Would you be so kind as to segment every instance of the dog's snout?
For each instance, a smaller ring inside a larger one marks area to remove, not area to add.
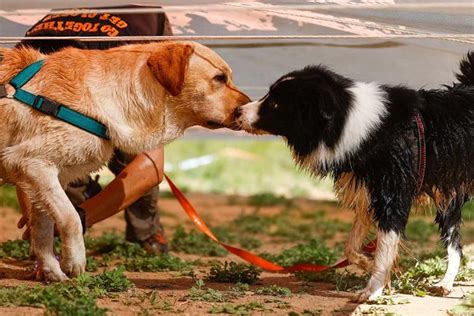
[[[235,108],[233,115],[236,118],[240,117],[242,114],[242,106],[238,106],[240,107]]]

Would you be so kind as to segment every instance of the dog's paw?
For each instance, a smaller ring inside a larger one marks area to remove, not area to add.
[[[60,261],[60,265],[63,272],[70,277],[75,277],[80,275],[84,273],[85,272],[86,262],[86,258],[84,254],[84,253],[79,254],[79,253],[72,256],[62,256]]]
[[[65,281],[69,279],[66,275],[61,269],[57,261],[50,264],[44,264],[36,263],[34,270],[27,278],[48,283],[53,282],[58,282]]]
[[[429,288],[430,292],[438,296],[447,296],[453,289],[453,287],[446,284],[442,282],[440,282],[433,285]]]
[[[382,295],[383,291],[383,288],[375,290],[375,291],[368,287],[363,290],[358,292],[351,297],[351,301],[355,303],[363,303],[369,301],[373,301],[375,300]]]

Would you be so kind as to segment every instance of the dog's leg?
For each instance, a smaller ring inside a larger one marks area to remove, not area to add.
[[[371,272],[373,264],[373,260],[363,253],[361,251],[362,246],[365,239],[369,231],[371,226],[371,222],[370,215],[367,210],[356,210],[355,218],[352,227],[349,237],[345,245],[345,255],[351,263],[355,264],[366,272]]]
[[[441,237],[443,243],[447,249],[448,257],[448,267],[443,279],[432,287],[433,291],[443,296],[448,294],[452,291],[455,278],[459,270],[462,254],[462,249],[460,239],[460,227],[462,220],[461,213],[461,209],[466,200],[460,196],[455,196],[450,202],[446,210],[443,210],[438,207],[436,221],[439,225]]]
[[[29,220],[31,246],[30,251],[37,261],[37,267],[33,275],[39,280],[50,281],[61,281],[69,279],[61,270],[59,262],[56,258],[53,250],[54,244],[54,223],[45,211],[40,201],[35,201],[35,191],[29,183],[24,183],[18,182],[16,191],[21,192],[21,197],[23,202],[27,201],[28,206],[24,205],[23,210],[29,214],[24,214]]]
[[[68,198],[59,181],[57,169],[51,166],[46,166],[40,162],[35,162],[34,168],[27,168],[25,177],[32,189],[27,191],[31,198],[34,204],[38,204],[53,220],[57,227],[62,241],[61,259],[60,264],[62,271],[69,276],[76,276],[84,272],[86,263],[84,242],[82,234],[82,227],[80,219],[74,207]],[[42,216],[40,222],[50,231],[50,226],[54,228],[51,221],[47,222]],[[37,236],[38,240],[44,237],[40,231]],[[48,234],[49,238],[54,238],[53,230]],[[61,276],[56,274],[55,277],[61,280]],[[36,229],[32,225],[32,232]],[[33,214],[39,210],[34,209]],[[52,251],[52,245],[49,250]]]
[[[31,233],[31,248],[36,258],[38,266],[38,271],[36,271],[36,276],[38,280],[42,279],[47,282],[63,281],[68,279],[61,269],[60,264],[54,253],[54,223],[50,217],[46,214],[44,210],[37,209],[32,212],[30,221]]]
[[[398,247],[400,239],[400,234],[392,230],[386,232],[379,229],[377,236],[377,246],[372,274],[365,289],[355,295],[352,299],[352,301],[361,303],[370,300],[374,300],[382,295],[384,287],[390,280],[390,274],[392,266],[396,259],[398,251]]]

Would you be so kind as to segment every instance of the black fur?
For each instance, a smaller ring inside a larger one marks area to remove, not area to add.
[[[385,232],[392,231],[403,234],[411,207],[418,195],[425,193],[435,198],[438,209],[436,219],[444,242],[460,249],[459,228],[461,221],[461,207],[473,194],[474,165],[473,132],[474,106],[474,53],[470,52],[460,65],[461,72],[457,76],[460,82],[451,86],[436,90],[415,90],[400,86],[380,86],[386,94],[385,103],[388,114],[382,123],[361,145],[358,150],[344,160],[323,165],[316,161],[309,167],[306,160],[322,144],[333,149],[340,139],[350,110],[353,105],[353,97],[348,89],[355,83],[351,80],[343,77],[321,66],[313,66],[289,73],[278,80],[263,99],[258,114],[259,118],[253,128],[284,136],[293,152],[296,161],[316,175],[329,176],[336,181],[345,173],[352,173],[360,185],[367,187],[370,197],[370,207],[380,230]],[[418,149],[418,130],[414,117],[419,112],[425,123],[426,137],[426,171],[422,189],[417,192],[419,154]]]

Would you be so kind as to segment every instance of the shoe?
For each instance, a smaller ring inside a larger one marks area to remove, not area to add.
[[[169,249],[168,250],[168,245],[164,236],[161,232],[158,232],[144,241],[142,242],[142,246],[145,251],[150,254],[158,255],[162,255],[168,253]]]

